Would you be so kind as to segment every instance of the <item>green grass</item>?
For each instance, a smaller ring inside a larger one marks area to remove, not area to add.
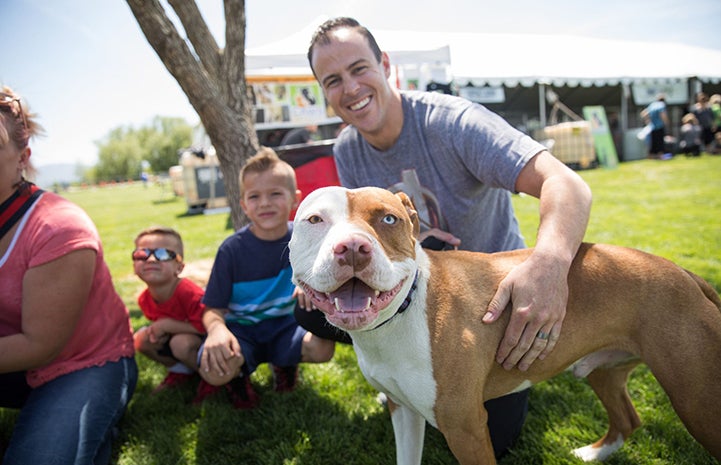
[[[375,401],[376,392],[362,379],[351,348],[340,345],[331,363],[302,366],[300,387],[292,394],[280,395],[272,391],[269,370],[263,365],[252,379],[263,400],[255,411],[234,411],[223,398],[211,399],[199,407],[187,404],[194,394],[193,386],[153,396],[149,393],[165,374],[163,369],[139,355],[140,381],[123,423],[114,463],[140,465],[190,464],[317,465],[328,464],[371,465],[395,463],[393,433],[387,411]],[[721,157],[704,156],[700,158],[622,163],[616,170],[599,169],[579,172],[594,190],[594,204],[586,240],[636,247],[668,258],[708,279],[717,290],[721,287]],[[184,200],[172,197],[167,187],[135,185],[70,192],[63,194],[86,209],[98,226],[115,283],[130,311],[134,327],[145,323],[134,299],[143,286],[133,274],[129,256],[136,233],[151,224],[175,226],[184,237],[187,261],[212,259],[220,242],[230,233],[227,215],[187,216]],[[533,388],[528,419],[518,445],[500,463],[510,465],[582,463],[570,455],[570,450],[596,440],[605,432],[605,412],[586,382],[563,375]],[[632,374],[629,389],[644,423],[623,448],[608,460],[609,465],[717,464],[690,436],[671,409],[667,398],[645,366]],[[428,427],[423,464],[456,464],[439,432]],[[515,195],[514,202],[524,234],[532,246],[537,226],[537,200]],[[10,438],[15,412],[0,409],[0,444]]]

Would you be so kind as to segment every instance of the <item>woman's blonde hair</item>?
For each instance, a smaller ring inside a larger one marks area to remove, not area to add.
[[[0,146],[4,146],[12,141],[20,150],[28,147],[31,138],[44,134],[44,129],[37,123],[35,114],[30,112],[27,103],[16,93],[9,86],[3,86],[0,92]],[[28,175],[34,175],[35,170],[29,160],[26,169]]]

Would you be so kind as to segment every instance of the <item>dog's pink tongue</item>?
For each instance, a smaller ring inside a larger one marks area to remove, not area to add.
[[[363,311],[370,307],[372,302],[375,297],[375,291],[360,280],[356,279],[351,279],[334,292],[330,294],[331,299],[333,300],[338,310],[344,312],[358,312]]]

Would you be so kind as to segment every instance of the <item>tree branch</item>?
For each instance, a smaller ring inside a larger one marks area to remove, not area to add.
[[[208,111],[208,104],[218,104],[220,95],[218,85],[215,81],[211,79],[205,69],[200,65],[184,40],[178,33],[175,27],[167,17],[164,9],[158,0],[126,0],[130,7],[147,40],[186,94],[191,104],[202,119],[204,114]]]
[[[193,0],[167,0],[179,18],[192,45],[201,63],[213,80],[217,83],[220,76],[220,65],[222,58],[222,52],[219,48],[206,23],[202,18],[202,14]]]
[[[245,38],[246,22],[244,0],[224,0],[224,6],[226,22],[226,39],[225,54],[222,66],[222,71],[226,84],[226,92],[228,105],[236,111],[243,114],[247,104],[245,72]]]

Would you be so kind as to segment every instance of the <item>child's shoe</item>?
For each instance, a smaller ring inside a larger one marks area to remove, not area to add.
[[[233,407],[237,409],[254,409],[259,403],[259,397],[251,385],[250,380],[248,376],[235,377],[231,382],[226,385],[226,389]]]
[[[272,366],[273,372],[273,387],[276,392],[290,392],[294,390],[296,386],[298,373],[298,366],[280,367],[274,365]]]
[[[215,386],[208,383],[203,379],[201,378],[197,388],[195,397],[192,401],[192,404],[196,405],[200,404],[208,397],[220,391],[223,388],[220,386]]]
[[[169,372],[165,378],[152,392],[152,394],[156,394],[164,390],[177,387],[187,383],[187,382],[191,381],[195,374],[190,374],[173,372]]]

